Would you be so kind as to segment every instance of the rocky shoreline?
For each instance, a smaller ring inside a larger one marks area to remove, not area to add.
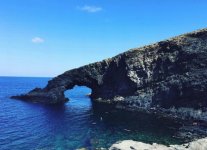
[[[117,109],[149,113],[154,114],[158,116],[176,119],[188,120],[180,133],[183,136],[191,139],[205,137],[207,134],[206,128],[207,120],[207,28],[182,35],[163,41],[150,45],[139,48],[132,49],[114,57],[78,68],[70,70],[60,75],[49,81],[47,86],[43,89],[37,88],[28,93],[11,97],[14,99],[19,99],[33,102],[37,102],[49,104],[55,104],[64,103],[68,101],[64,94],[65,91],[71,89],[76,85],[82,86],[86,86],[92,89],[91,97],[93,102],[102,105],[108,105],[113,109]]]
[[[81,67],[76,69],[70,70],[55,78],[48,82],[48,84],[44,89],[37,88],[26,94],[15,96],[11,98],[50,104],[64,103],[68,101],[64,94],[65,91],[72,88],[76,85],[81,85],[86,86],[92,89],[91,98],[98,103],[106,103],[112,105],[116,108],[129,110],[150,112],[172,116],[187,118],[191,118],[199,120],[207,120],[206,113],[207,115],[207,29],[203,29],[197,31],[179,36],[147,46],[130,50],[115,57]]]
[[[148,144],[141,142],[139,142],[131,140],[127,140],[118,142],[112,145],[109,149],[110,150],[207,150],[207,138],[203,138],[192,142],[180,145],[173,145],[167,146],[159,144],[154,143],[152,144]]]

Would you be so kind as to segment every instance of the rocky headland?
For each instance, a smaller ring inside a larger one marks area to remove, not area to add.
[[[86,86],[92,89],[91,98],[94,104],[102,107],[104,105],[113,109],[120,109],[130,111],[142,112],[152,114],[177,120],[185,120],[183,127],[179,128],[176,136],[180,138],[185,138],[189,140],[206,137],[207,133],[207,28],[182,35],[163,41],[150,45],[139,48],[132,49],[116,56],[99,62],[94,63],[78,68],[70,70],[60,75],[49,81],[47,86],[44,89],[36,88],[28,93],[11,97],[13,98],[27,101],[44,103],[49,104],[55,104],[64,103],[68,101],[64,94],[65,91],[71,89],[76,85],[81,86]],[[131,141],[132,145],[139,145],[141,144]],[[118,145],[126,144],[129,141],[125,141]],[[152,150],[153,145],[148,145]],[[167,150],[172,150],[169,148],[164,148]]]
[[[107,104],[115,108],[134,111],[143,111],[143,112],[159,114],[166,117],[202,120],[207,121],[207,29],[202,29],[150,45],[139,48],[132,49],[116,56],[99,62],[94,63],[78,68],[70,70],[60,75],[49,81],[47,86],[43,89],[37,88],[26,94],[15,96],[11,98],[35,102],[54,104],[61,103],[68,101],[64,94],[65,90],[72,89],[75,85],[86,86],[92,89],[91,97],[94,103]]]

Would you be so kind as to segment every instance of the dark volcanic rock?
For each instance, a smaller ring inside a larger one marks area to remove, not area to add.
[[[207,100],[207,28],[186,34],[164,41],[159,42],[151,45],[133,49],[109,59],[99,62],[87,65],[76,69],[70,70],[51,80],[45,88],[41,89],[35,89],[27,94],[12,97],[13,98],[46,103],[63,103],[67,101],[64,95],[64,91],[72,88],[76,85],[82,85],[92,88],[92,100],[99,103],[105,103],[113,105],[117,108],[123,109],[134,110],[157,113],[164,115],[170,115],[174,117],[194,117],[192,118],[207,120],[206,116]]]

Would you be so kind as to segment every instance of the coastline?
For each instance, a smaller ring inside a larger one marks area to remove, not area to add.
[[[148,144],[141,142],[130,140],[121,141],[114,144],[108,149],[111,150],[206,150],[207,148],[207,138],[202,138],[204,139],[199,139],[192,142],[187,143],[180,145],[171,145],[167,146],[155,143],[151,144]]]

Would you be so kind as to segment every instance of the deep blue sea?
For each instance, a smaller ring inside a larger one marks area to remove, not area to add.
[[[86,87],[73,87],[75,88],[66,92],[66,96],[70,98],[69,102],[63,105],[53,106],[55,105],[45,105],[10,99],[10,96],[16,95],[28,92],[30,90],[36,87],[44,87],[51,78],[0,77],[0,150],[74,150],[78,148],[87,148],[91,150],[102,147],[107,148],[116,141],[131,139],[150,143],[155,142],[166,144],[171,144],[178,143],[178,140],[173,138],[177,125],[167,120],[159,119],[152,116],[141,114],[133,114],[128,112],[99,110],[93,109],[90,98],[86,96],[92,91]]]

